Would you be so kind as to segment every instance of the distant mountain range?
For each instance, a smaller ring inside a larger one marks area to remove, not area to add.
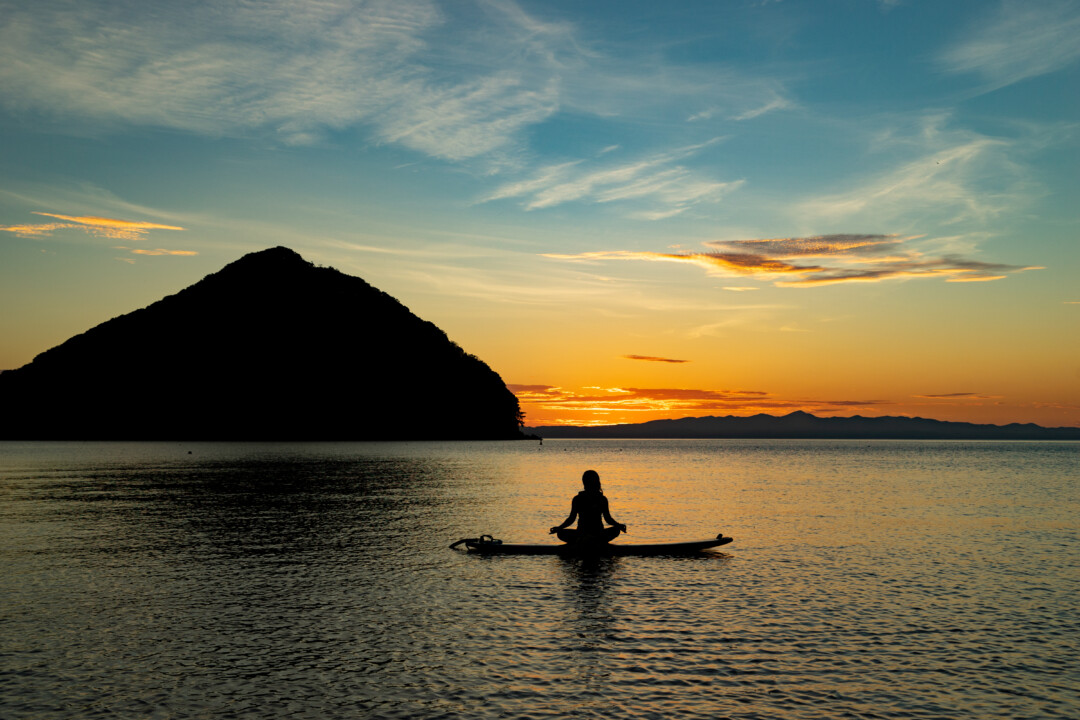
[[[413,314],[397,300],[356,277],[311,264],[289,248],[277,247],[245,256],[178,293],[139,310],[114,318],[41,354],[22,368],[0,373],[0,439],[243,440],[521,439],[519,403],[495,371],[451,341],[441,329]],[[454,423],[434,422],[432,408],[448,403],[453,398]]]
[[[748,417],[726,416],[693,417],[650,421],[645,423],[582,427],[574,426],[546,426],[525,428],[526,432],[545,438],[734,438],[859,439],[1056,440],[1080,440],[1080,428],[1068,427],[1048,428],[1033,424],[1010,424],[1004,426],[941,421],[915,417],[819,417],[800,411],[783,416],[760,414]]]

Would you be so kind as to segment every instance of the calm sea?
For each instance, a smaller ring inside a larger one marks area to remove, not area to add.
[[[543,443],[253,444],[0,443],[0,718],[772,718],[1075,718],[1080,716],[1080,443],[827,441],[561,441]],[[722,552],[695,558],[629,557],[595,560],[548,557],[479,557],[447,548],[454,540],[487,532],[507,541],[546,542],[546,529],[565,518],[583,470],[598,470],[616,518],[630,526],[627,541],[695,539],[722,533],[736,537]]]

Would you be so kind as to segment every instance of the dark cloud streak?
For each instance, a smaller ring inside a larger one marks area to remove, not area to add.
[[[623,356],[624,359],[655,362],[678,364],[686,363],[690,362],[688,360],[667,358],[652,356],[634,355],[632,354]]]

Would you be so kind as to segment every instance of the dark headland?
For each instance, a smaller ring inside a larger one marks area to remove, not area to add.
[[[417,317],[397,300],[356,277],[311,264],[289,248],[279,247],[247,255],[195,284],[142,309],[114,318],[45,352],[21,368],[0,373],[0,439],[155,440],[329,440],[414,439],[521,439],[519,403],[495,371],[451,341],[440,328]]]
[[[529,432],[544,438],[732,438],[843,439],[925,439],[988,440],[1080,440],[1080,428],[1068,427],[1048,428],[1033,424],[992,425],[942,421],[915,417],[819,417],[799,411],[783,416],[760,414],[747,417],[727,416],[692,417],[631,424],[586,427],[566,426],[549,426],[524,428]]]

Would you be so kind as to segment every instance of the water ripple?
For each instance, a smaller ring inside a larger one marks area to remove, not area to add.
[[[7,718],[734,718],[1068,718],[1080,713],[1076,552],[1080,456],[1076,445],[1024,443],[567,443],[562,444],[484,444],[97,446],[0,444],[0,594],[0,716]],[[563,517],[582,467],[598,467],[617,515],[641,541],[725,531],[738,542],[701,558],[478,557],[445,549],[457,537],[489,531],[513,540],[544,541],[544,529]]]

